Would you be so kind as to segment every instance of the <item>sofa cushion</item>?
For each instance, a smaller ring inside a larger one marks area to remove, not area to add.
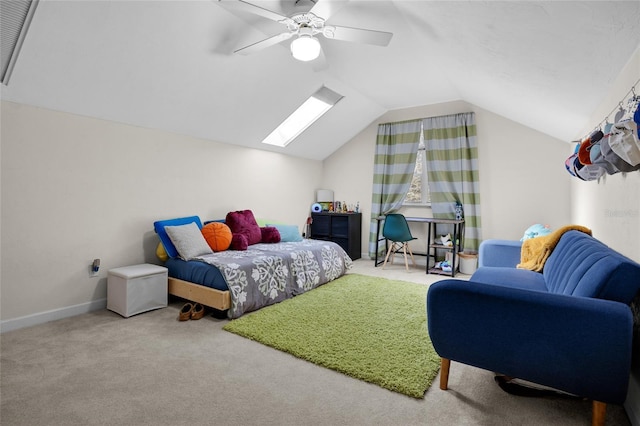
[[[492,239],[482,241],[479,247],[478,260],[478,267],[490,266],[497,267],[510,267],[515,268],[521,259],[521,255],[522,241],[517,241]]]
[[[618,301],[629,305],[640,288],[640,265],[611,249],[601,242],[584,233],[576,231],[570,231],[564,234],[547,260],[543,272],[544,278],[549,292],[568,295],[597,298]]]
[[[485,266],[477,269],[470,279],[470,281],[493,285],[497,285],[544,292],[548,291],[544,281],[544,276],[540,273],[528,270],[518,269],[510,267],[491,267]]]

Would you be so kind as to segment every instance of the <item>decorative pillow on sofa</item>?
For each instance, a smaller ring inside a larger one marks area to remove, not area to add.
[[[166,262],[169,258],[168,254],[162,242],[159,242],[157,247],[156,250],[156,255],[158,259],[162,262]]]
[[[303,241],[302,237],[297,226],[295,225],[270,224],[269,224],[265,226],[271,227],[275,227],[278,231],[281,238],[281,242],[298,242]]]
[[[232,250],[236,250],[240,251],[247,250],[248,246],[248,244],[247,237],[243,234],[232,234],[232,238],[230,246],[231,251]]]
[[[229,212],[226,217],[225,222],[229,227],[234,235],[237,234],[241,234],[245,236],[247,240],[247,244],[250,245],[260,243],[262,239],[262,234],[259,226],[257,223],[251,210],[245,210],[241,211]]]
[[[198,256],[208,254],[212,254],[213,252],[207,243],[200,229],[196,223],[193,222],[185,225],[175,226],[165,226],[164,228],[181,258],[185,260],[189,260]]]
[[[277,243],[281,241],[281,236],[277,228],[273,227],[260,227],[262,236],[260,241],[263,243]]]
[[[190,217],[173,218],[173,219],[154,221],[154,229],[160,239],[168,257],[171,258],[175,258],[179,257],[179,254],[171,240],[165,229],[166,226],[174,226],[185,225],[191,223],[195,223],[200,230],[202,227],[201,219],[197,216],[188,216]]]
[[[202,233],[209,246],[214,252],[225,251],[230,247],[232,239],[232,231],[225,223],[219,222],[211,222],[203,226]]]

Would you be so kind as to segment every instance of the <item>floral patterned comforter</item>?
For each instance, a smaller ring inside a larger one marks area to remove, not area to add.
[[[228,318],[237,318],[245,313],[276,303],[307,291],[342,276],[352,266],[352,260],[338,244],[327,241],[306,239],[301,242],[290,242],[271,244],[253,244],[245,251],[237,251],[229,250],[199,257],[195,259],[215,266],[220,270],[226,281],[230,292],[232,305],[228,312]]]

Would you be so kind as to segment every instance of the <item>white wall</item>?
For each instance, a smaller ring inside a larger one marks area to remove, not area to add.
[[[595,237],[636,261],[640,261],[640,171],[630,173],[607,176],[599,181],[584,182],[577,179],[572,179],[572,204],[573,220],[591,228]],[[612,85],[608,94],[593,114],[584,133],[588,134],[612,111],[640,78],[640,47],[632,57],[617,79]],[[640,85],[635,91],[640,95]],[[615,114],[610,119],[614,119]]]
[[[11,320],[72,308],[69,313],[105,303],[107,269],[145,262],[157,262],[155,250],[158,240],[152,228],[155,220],[198,214],[204,220],[224,217],[229,210],[252,209],[257,217],[279,220],[302,227],[321,179],[322,166],[321,162],[239,147],[2,101],[1,158],[1,190],[2,253],[0,286],[3,329],[11,328]],[[102,260],[100,278],[89,278],[88,269],[94,257]]]
[[[570,175],[565,171],[564,162],[569,144],[465,102],[458,101],[446,103],[391,111],[383,115],[331,156],[324,161],[323,178],[323,187],[334,189],[336,199],[351,202],[360,201],[363,218],[363,251],[368,251],[374,149],[378,124],[383,123],[473,111],[476,115],[478,142],[483,239],[495,238],[520,239],[526,228],[535,223],[549,224],[554,229],[570,223]],[[422,239],[412,243],[414,250],[424,252],[425,236],[420,229],[414,229],[415,235]],[[430,208],[412,208],[403,212],[410,216],[431,216]],[[517,98],[513,106],[517,108]]]
[[[584,224],[592,229],[594,236],[613,248],[640,263],[640,171],[625,174],[619,173],[598,181],[584,182],[577,179],[572,180],[572,214],[574,222]],[[640,78],[640,47],[631,58],[627,65],[613,83],[608,93],[594,113],[584,131],[585,135],[591,132],[619,103]],[[625,406],[628,415],[634,425],[640,425],[640,359],[635,359],[630,382],[629,392]],[[636,331],[635,342],[635,355],[640,352],[640,334]],[[635,86],[636,93],[640,95],[640,86]],[[637,324],[640,319],[635,319]]]
[[[2,261],[0,267],[0,317],[4,331],[11,328],[11,322],[36,316],[34,323],[47,318],[52,311],[65,310],[70,314],[102,306],[106,294],[106,271],[110,268],[144,262],[158,262],[154,255],[157,239],[151,224],[156,220],[195,214],[205,219],[220,218],[232,210],[251,208],[257,216],[303,226],[316,189],[323,187],[335,189],[336,199],[353,203],[359,201],[363,215],[363,251],[366,251],[369,225],[374,145],[378,123],[470,111],[477,112],[484,238],[519,238],[526,227],[537,221],[557,226],[568,222],[569,212],[565,172],[559,166],[557,140],[467,103],[457,102],[392,111],[382,116],[323,163],[217,143],[199,139],[2,101],[1,182]],[[102,260],[100,278],[89,278],[88,269],[94,257]],[[411,215],[430,215],[429,209],[419,209]]]

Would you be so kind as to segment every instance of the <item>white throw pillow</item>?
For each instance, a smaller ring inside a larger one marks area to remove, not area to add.
[[[190,260],[196,257],[207,254],[212,254],[213,252],[203,236],[201,231],[196,223],[192,222],[188,224],[177,226],[166,226],[165,230],[175,247],[181,258],[185,260]]]

